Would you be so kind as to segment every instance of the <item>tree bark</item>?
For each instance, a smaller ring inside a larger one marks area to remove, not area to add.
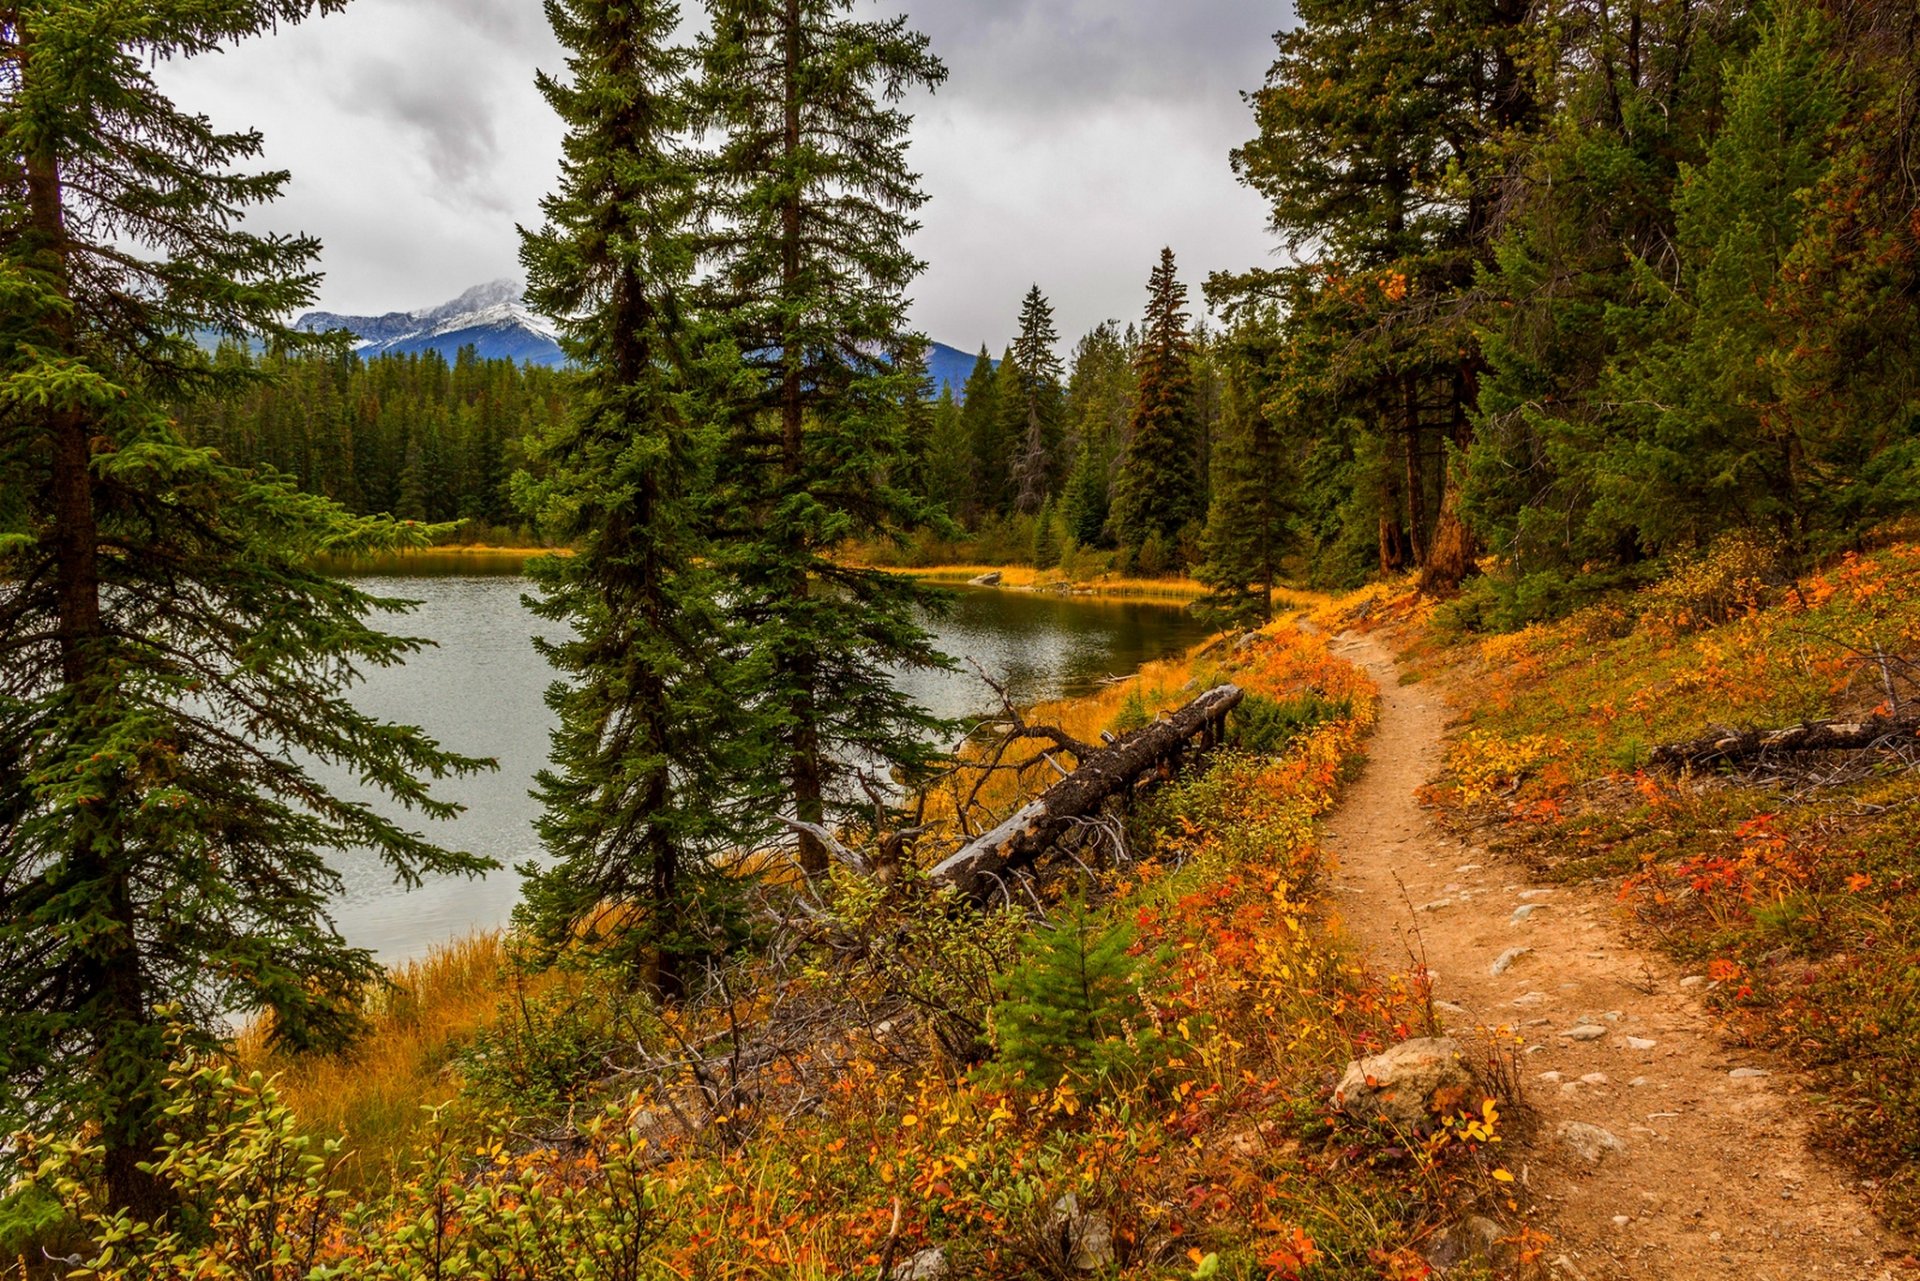
[[[1676,768],[1764,758],[1774,754],[1868,750],[1898,742],[1910,742],[1920,739],[1920,716],[1878,717],[1856,722],[1836,721],[1806,723],[1798,726],[1768,730],[1719,729],[1694,740],[1655,747],[1650,758],[1655,765]]]
[[[993,830],[940,863],[930,875],[935,885],[946,885],[979,902],[989,901],[1002,884],[1001,877],[1027,866],[1065,835],[1077,820],[1093,815],[1110,798],[1131,793],[1136,782],[1145,774],[1178,757],[1193,737],[1213,730],[1246,698],[1242,688],[1229,685],[1214,689],[1172,715],[1125,738],[1106,751],[1093,753],[1069,776]]]

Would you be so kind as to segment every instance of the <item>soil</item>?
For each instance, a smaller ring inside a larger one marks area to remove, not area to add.
[[[1532,884],[1523,866],[1472,847],[1433,823],[1415,793],[1438,775],[1452,714],[1441,688],[1402,684],[1392,650],[1381,638],[1348,632],[1335,640],[1335,652],[1366,667],[1383,691],[1380,719],[1365,772],[1326,824],[1343,923],[1376,963],[1405,970],[1423,956],[1449,1036],[1501,1038],[1515,1051],[1525,1107],[1533,1123],[1501,1158],[1525,1190],[1528,1222],[1553,1238],[1542,1260],[1546,1275],[1592,1281],[1802,1281],[1806,1278],[1908,1281],[1920,1276],[1909,1245],[1880,1225],[1867,1203],[1871,1190],[1807,1146],[1809,1102],[1789,1065],[1765,1054],[1729,1048],[1700,999],[1706,983],[1630,941],[1614,897],[1605,890]],[[1581,1130],[1597,1163],[1577,1153],[1562,1131],[1568,1123],[1598,1127],[1622,1146]],[[1523,948],[1500,975],[1491,972],[1504,955]]]

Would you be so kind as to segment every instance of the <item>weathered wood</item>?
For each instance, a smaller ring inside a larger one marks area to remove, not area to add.
[[[1002,876],[1028,865],[1066,834],[1077,820],[1093,815],[1110,798],[1130,795],[1139,779],[1180,756],[1188,742],[1200,734],[1217,735],[1226,716],[1245,699],[1244,691],[1236,685],[1215,688],[1173,714],[1081,759],[1078,769],[1021,810],[938,865],[930,875],[936,885],[948,885],[980,902],[991,898],[1002,885]]]
[[[1889,743],[1910,742],[1920,733],[1920,717],[1876,717],[1861,721],[1810,722],[1791,727],[1768,730],[1737,730],[1721,728],[1694,740],[1656,747],[1650,756],[1653,764],[1673,768],[1757,759],[1776,754],[1869,750]]]

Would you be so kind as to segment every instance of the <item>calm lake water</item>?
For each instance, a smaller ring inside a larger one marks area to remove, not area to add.
[[[554,675],[532,646],[532,637],[556,631],[522,607],[527,582],[509,573],[368,578],[360,584],[379,594],[420,601],[419,609],[388,624],[389,629],[431,639],[437,644],[400,668],[371,672],[352,697],[360,708],[387,720],[423,726],[451,750],[499,760],[500,772],[441,784],[438,794],[468,807],[453,823],[429,826],[434,840],[498,859],[507,868],[481,880],[441,878],[409,893],[394,885],[390,873],[368,856],[343,856],[344,893],[335,917],[349,941],[372,949],[390,965],[417,957],[439,942],[506,923],[519,890],[512,866],[540,855],[533,825],[539,807],[529,794],[535,773],[546,764],[552,717],[542,698]],[[1026,703],[1084,690],[1107,675],[1122,674],[1203,640],[1207,632],[1179,606],[963,588],[949,617],[935,623],[940,649],[958,659],[976,662]],[[904,674],[900,681],[920,702],[942,716],[958,717],[990,710],[995,700],[971,672]],[[352,778],[322,775],[346,795],[358,790]],[[412,575],[436,569],[411,562]]]

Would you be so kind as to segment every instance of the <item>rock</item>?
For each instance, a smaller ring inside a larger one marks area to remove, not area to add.
[[[942,1281],[949,1276],[949,1266],[945,1250],[936,1246],[919,1251],[904,1263],[896,1267],[889,1273],[890,1281]]]
[[[1630,1088],[1644,1088],[1650,1084],[1649,1078],[1642,1076],[1631,1079],[1628,1084]]]
[[[1482,1216],[1472,1215],[1438,1234],[1426,1257],[1431,1267],[1443,1273],[1462,1267],[1487,1266],[1502,1269],[1511,1267],[1518,1259],[1517,1250],[1500,1224]]]
[[[1590,1042],[1604,1039],[1608,1034],[1608,1030],[1603,1027],[1591,1024],[1582,1024],[1561,1033],[1561,1037],[1576,1042]]]
[[[1589,1165],[1598,1166],[1610,1156],[1625,1153],[1628,1145],[1604,1128],[1582,1122],[1564,1122],[1556,1130],[1559,1140],[1576,1158]]]
[[[1454,905],[1454,899],[1444,898],[1423,904],[1418,910],[1423,913],[1436,913],[1444,910]]]
[[[1435,1009],[1440,1012],[1457,1017],[1469,1017],[1470,1013],[1466,1008],[1452,1002],[1437,1000],[1433,1003]]]
[[[1251,631],[1241,637],[1234,647],[1234,653],[1239,654],[1244,654],[1256,646],[1260,641],[1261,633],[1257,631]]]
[[[1500,955],[1490,968],[1490,976],[1499,977],[1508,971],[1521,958],[1531,953],[1532,949],[1524,947],[1515,947],[1507,950]]]
[[[1738,1068],[1729,1073],[1730,1079],[1737,1082],[1762,1080],[1770,1077],[1771,1073],[1767,1070],[1751,1068]]]
[[[1520,925],[1526,923],[1534,914],[1545,908],[1546,904],[1528,903],[1520,906],[1515,909],[1510,918],[1510,925]]]
[[[1617,1215],[1613,1217],[1612,1221],[1615,1226],[1624,1228],[1630,1225],[1632,1221],[1631,1217],[1626,1215]]]
[[[1533,889],[1522,892],[1519,896],[1523,902],[1530,902],[1547,898],[1555,892],[1549,889]]]
[[[1564,1079],[1564,1075],[1560,1072],[1555,1070],[1540,1073],[1538,1079],[1547,1084],[1560,1084]]]
[[[1683,989],[1690,990],[1705,987],[1709,981],[1706,977],[1696,975],[1681,978],[1679,986]]]
[[[1001,586],[1004,580],[1004,574],[999,571],[993,571],[971,579],[969,585],[980,587],[996,587]]]
[[[1625,1042],[1626,1048],[1632,1051],[1641,1052],[1651,1051],[1657,1047],[1657,1041],[1649,1039],[1636,1037],[1628,1037]]]
[[[1446,1109],[1464,1103],[1475,1087],[1474,1077],[1466,1065],[1459,1042],[1446,1038],[1424,1038],[1404,1042],[1380,1055],[1351,1062],[1333,1096],[1336,1109],[1364,1120],[1382,1119],[1401,1133],[1429,1129],[1434,1118],[1435,1095],[1442,1095],[1441,1106]]]
[[[1583,1084],[1594,1087],[1610,1085],[1610,1078],[1604,1073],[1596,1072],[1584,1075],[1580,1079]]]
[[[1076,1195],[1068,1194],[1056,1202],[1046,1226],[1047,1240],[1057,1249],[1057,1258],[1076,1271],[1096,1272],[1106,1269],[1116,1261],[1110,1221],[1103,1214],[1081,1211]]]

